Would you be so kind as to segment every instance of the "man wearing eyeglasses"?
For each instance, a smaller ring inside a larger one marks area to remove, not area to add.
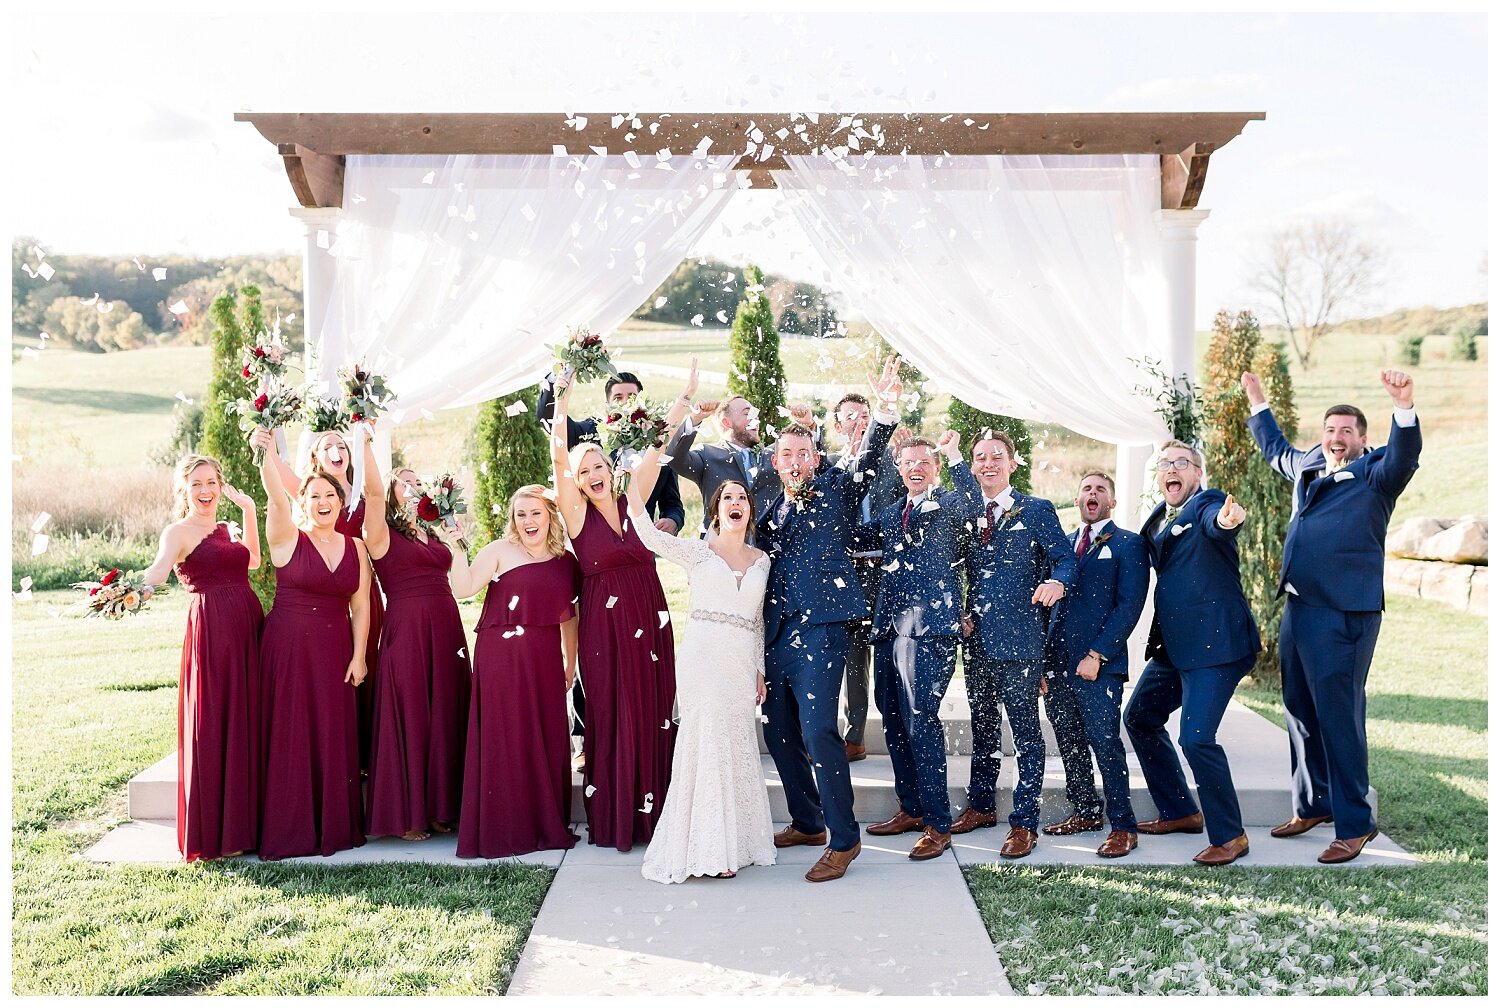
[[[1210,845],[1193,858],[1199,865],[1228,865],[1248,852],[1249,847],[1227,758],[1216,737],[1219,723],[1242,676],[1251,668],[1262,643],[1241,587],[1236,539],[1246,511],[1222,491],[1202,488],[1203,458],[1195,448],[1174,439],[1162,447],[1156,465],[1156,484],[1165,500],[1153,510],[1142,529],[1157,578],[1146,665],[1123,717],[1159,817],[1138,823],[1139,834],[1207,833]],[[1179,742],[1195,777],[1198,802],[1192,798],[1175,748],[1164,727],[1171,713],[1181,708]]]
[[[1294,817],[1270,831],[1273,838],[1293,837],[1332,820],[1336,837],[1318,861],[1337,864],[1355,859],[1377,832],[1368,798],[1368,753],[1365,729],[1365,686],[1383,614],[1384,540],[1395,501],[1416,472],[1422,441],[1414,407],[1412,376],[1397,370],[1384,370],[1380,378],[1393,403],[1393,419],[1387,446],[1369,449],[1366,416],[1354,406],[1336,405],[1326,411],[1321,445],[1302,452],[1288,443],[1271,413],[1258,376],[1248,372],[1241,377],[1252,411],[1248,423],[1262,454],[1276,471],[1294,483],[1294,507],[1284,546],[1278,592],[1287,596],[1280,637],[1282,690],[1291,748]]]

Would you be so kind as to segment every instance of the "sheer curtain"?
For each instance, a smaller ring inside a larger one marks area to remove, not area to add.
[[[331,252],[337,260],[333,287],[314,346],[309,377],[330,382],[338,368],[358,360],[386,376],[398,400],[389,417],[395,424],[426,412],[490,400],[538,380],[550,361],[549,346],[562,340],[572,324],[607,333],[624,321],[667,276],[722,211],[739,182],[726,166],[732,159],[663,154],[640,156],[351,156],[347,159],[342,217]]]
[[[778,186],[788,195],[795,215],[855,309],[942,388],[985,411],[1060,424],[1087,436],[1124,445],[1164,439],[1168,431],[1146,398],[1132,391],[1146,377],[1130,359],[1165,357],[1167,304],[1156,212],[1160,205],[1159,161],[1153,156],[871,157],[852,162],[829,156],[787,156],[789,171],[775,173]]]

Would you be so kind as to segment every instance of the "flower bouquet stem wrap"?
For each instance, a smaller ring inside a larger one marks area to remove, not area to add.
[[[666,405],[652,402],[643,395],[635,395],[621,403],[610,405],[599,425],[602,446],[609,455],[618,459],[614,469],[613,489],[616,494],[624,494],[628,486],[631,473],[630,463],[638,460],[641,453],[648,449],[664,445],[669,432],[666,417]]]

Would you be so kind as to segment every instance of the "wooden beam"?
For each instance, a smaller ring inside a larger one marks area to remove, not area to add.
[[[278,153],[282,156],[285,168],[295,195],[302,207],[341,207],[342,203],[345,159],[342,154],[334,155],[318,153],[295,143],[278,144]]]
[[[1205,183],[1209,160],[1214,146],[1206,143],[1197,143],[1177,154],[1162,154],[1161,159],[1161,209],[1189,209],[1197,207]]]

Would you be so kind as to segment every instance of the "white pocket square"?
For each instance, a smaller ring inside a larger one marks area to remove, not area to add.
[[[1107,545],[1100,548],[1098,555],[1098,559],[1108,559],[1112,558],[1112,553],[1109,547]]]
[[[940,506],[937,502],[929,499],[923,502],[918,509],[918,513],[927,513],[939,510]]]
[[[1192,523],[1188,523],[1183,525],[1173,525],[1170,530],[1173,536],[1177,536],[1181,534],[1192,527]]]
[[[1346,471],[1340,471],[1334,474],[1333,479],[1336,482],[1352,479],[1356,476],[1354,473]]]
[[[1285,586],[1286,591],[1292,595],[1297,595],[1301,594],[1295,589],[1295,587],[1288,582]]]
[[[1009,526],[1009,530],[1014,531],[1022,531],[1026,530],[1026,526],[1022,523],[1018,522],[1016,524]]]

